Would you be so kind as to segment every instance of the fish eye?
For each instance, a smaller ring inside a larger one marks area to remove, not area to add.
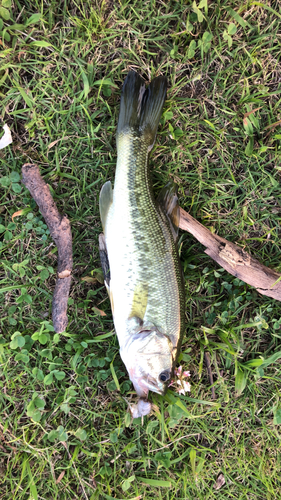
[[[169,371],[165,371],[163,372],[159,375],[159,379],[161,382],[165,382],[169,380],[170,378],[170,373]]]

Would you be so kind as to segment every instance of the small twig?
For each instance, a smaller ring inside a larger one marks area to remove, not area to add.
[[[208,352],[205,352],[205,360],[207,368],[210,384],[212,387],[211,386],[212,395],[212,399],[215,400],[216,400],[215,389],[214,391],[213,382],[213,377],[212,373],[210,360],[210,356]]]
[[[22,181],[29,191],[31,195],[36,202],[45,220],[51,235],[57,246],[58,250],[58,260],[57,279],[52,304],[52,316],[55,332],[60,333],[64,331],[68,323],[67,314],[67,305],[71,281],[71,274],[73,265],[72,252],[72,239],[70,223],[66,215],[60,215],[51,194],[48,186],[42,178],[40,174],[38,166],[31,164],[25,164],[22,168]]]
[[[281,279],[281,275],[260,263],[259,261],[248,254],[247,252],[237,245],[215,234],[210,231],[181,208],[180,211],[180,222],[179,227],[184,230],[190,233],[201,243],[206,247],[205,253],[218,263],[222,267],[231,274],[252,286],[256,288],[259,293],[273,298],[277,300],[281,301]]]

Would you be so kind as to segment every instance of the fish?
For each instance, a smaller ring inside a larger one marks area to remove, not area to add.
[[[116,138],[117,150],[117,159],[114,188],[109,180],[102,186],[99,199],[100,213],[103,231],[99,239],[100,256],[107,290],[110,300],[114,324],[120,347],[120,355],[125,365],[138,397],[146,401],[150,391],[164,395],[174,370],[185,327],[185,308],[184,281],[177,248],[177,243],[180,211],[176,189],[174,183],[169,183],[161,191],[157,199],[154,197],[148,164],[149,155],[154,145],[167,91],[167,79],[163,76],[159,76],[152,80],[147,89],[141,76],[130,70],[123,84]],[[146,406],[140,403],[139,408]]]

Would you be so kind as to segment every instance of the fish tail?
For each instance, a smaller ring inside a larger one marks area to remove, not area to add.
[[[167,80],[165,76],[160,76],[154,79],[146,89],[142,78],[134,71],[130,71],[127,76],[122,89],[120,109],[117,131],[117,138],[122,134],[131,133],[133,132],[139,136],[144,136],[145,141],[148,143],[148,149],[152,148],[155,140],[156,134],[166,96],[167,88]]]

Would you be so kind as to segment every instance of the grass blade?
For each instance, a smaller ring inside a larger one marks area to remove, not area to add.
[[[113,364],[115,357],[115,355],[111,363],[110,364],[110,368],[117,390],[120,391],[120,387],[118,379],[114,368]]]
[[[142,482],[151,486],[161,487],[170,488],[171,486],[171,482],[169,481],[161,480],[157,480],[136,476],[137,479]]]

